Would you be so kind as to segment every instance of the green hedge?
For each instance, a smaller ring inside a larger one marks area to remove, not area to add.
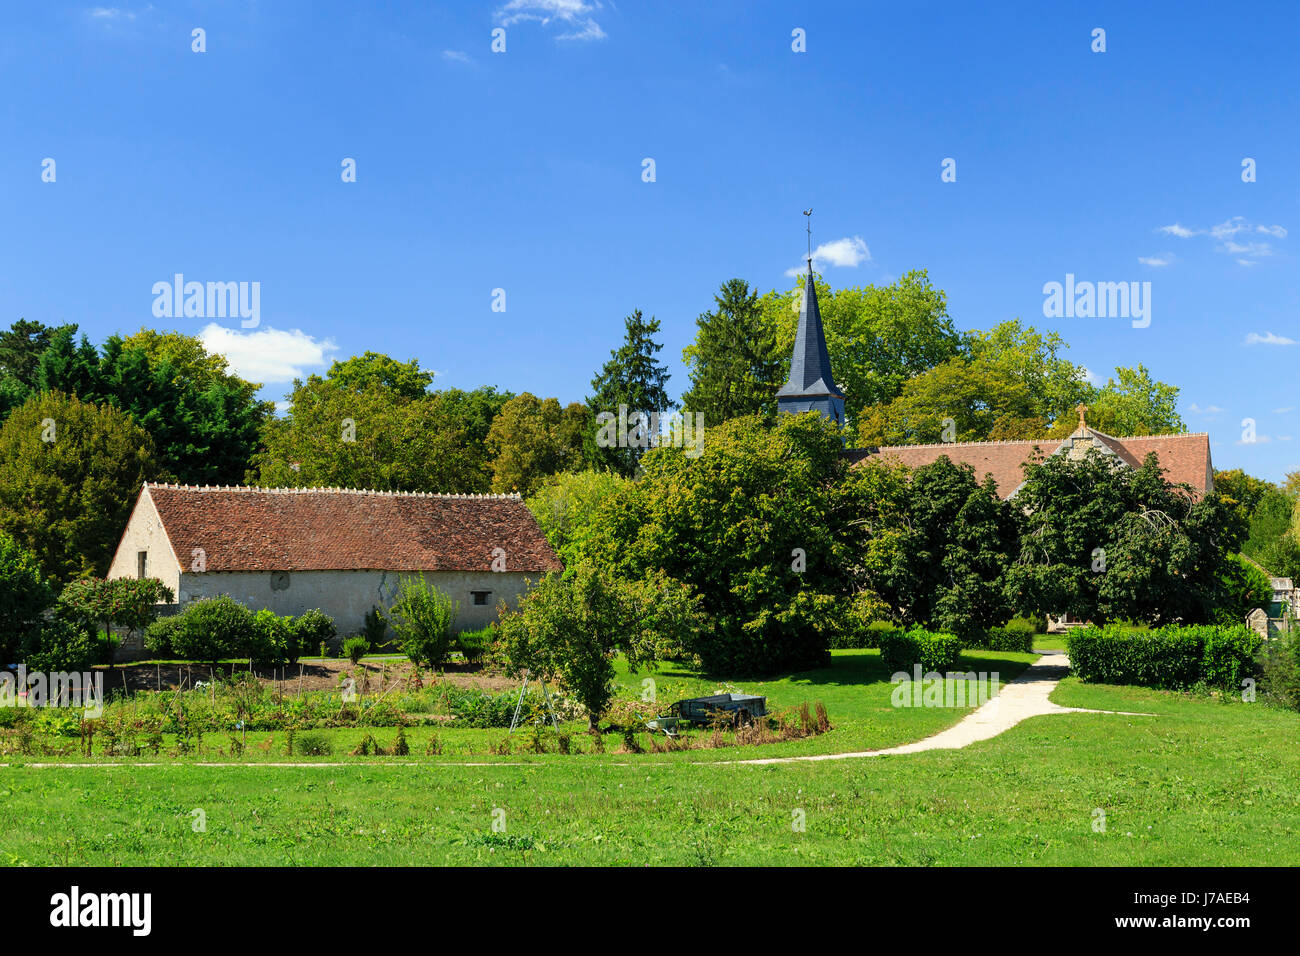
[[[1239,690],[1242,679],[1254,672],[1254,660],[1262,641],[1259,635],[1244,626],[1171,626],[1145,632],[1135,631],[1121,626],[1091,627],[1073,630],[1068,636],[1067,645],[1072,673],[1087,682],[1140,685],[1162,689],[1184,689],[1202,684],[1227,690]]]
[[[146,630],[143,643],[153,656],[207,662],[214,662],[230,658],[251,659],[259,666],[280,666],[297,661],[300,655],[317,653],[322,642],[331,640],[336,632],[333,620],[319,610],[310,610],[297,617],[277,615],[264,609],[254,613],[228,596],[194,601],[175,615],[156,619]]]
[[[924,672],[947,672],[955,665],[961,653],[962,643],[958,638],[950,634],[926,631],[918,628],[906,631],[881,632],[880,647],[882,661],[890,672],[911,672],[916,664],[920,664]]]
[[[1035,632],[1031,627],[1010,625],[1002,627],[995,627],[966,639],[966,646],[985,650],[1019,652],[1029,653],[1033,651]]]
[[[872,649],[879,648],[882,635],[902,633],[902,629],[889,622],[874,622],[864,627],[836,632],[830,637],[829,646],[833,649]]]

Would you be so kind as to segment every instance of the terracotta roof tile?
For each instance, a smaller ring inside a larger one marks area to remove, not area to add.
[[[518,495],[443,495],[340,489],[277,489],[146,484],[140,494],[151,497],[175,552],[186,568],[194,549],[203,548],[208,571],[269,571],[354,570],[417,571],[491,571],[494,548],[504,549],[506,571],[537,572],[562,569],[535,520]]]
[[[1037,453],[1040,458],[1052,454],[1062,444],[1060,439],[1046,440],[1002,441],[900,446],[884,446],[862,460],[878,456],[892,458],[911,468],[918,468],[933,462],[945,454],[956,464],[969,464],[974,468],[976,479],[982,482],[986,474],[992,474],[1000,497],[1007,498],[1024,480],[1023,464]]]
[[[1005,498],[1014,493],[1024,479],[1023,467],[1037,451],[1043,457],[1055,453],[1067,439],[979,442],[879,447],[855,453],[855,465],[874,457],[890,457],[912,468],[925,466],[945,454],[955,463],[972,465],[979,481],[991,473],[996,483],[999,496]],[[1155,451],[1169,483],[1187,483],[1200,494],[1210,491],[1211,461],[1208,435],[1203,433],[1117,438],[1089,429],[1094,438],[1109,448],[1130,467],[1139,468],[1148,453]]]

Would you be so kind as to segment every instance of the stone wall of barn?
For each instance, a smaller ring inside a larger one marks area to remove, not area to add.
[[[340,638],[364,632],[364,615],[375,606],[388,608],[395,598],[398,581],[404,574],[380,571],[297,571],[293,572],[230,572],[182,573],[178,594],[181,606],[198,599],[227,595],[255,611],[266,608],[280,615],[296,615],[315,607],[334,618]],[[455,630],[474,630],[498,619],[498,604],[503,600],[513,610],[531,582],[541,578],[542,572],[488,572],[425,572],[425,579],[459,603]],[[476,604],[476,591],[483,602]]]
[[[145,555],[145,576],[159,579],[176,594],[179,587],[181,569],[156,509],[148,494],[140,496],[134,508],[107,574],[107,578],[139,578],[139,560],[141,553]]]

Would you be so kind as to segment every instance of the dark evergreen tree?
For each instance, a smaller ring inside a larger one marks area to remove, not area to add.
[[[615,428],[606,430],[607,435],[617,431],[617,441],[599,449],[604,464],[627,476],[633,476],[646,447],[638,439],[645,439],[644,428],[638,437],[634,421],[625,428],[620,416],[620,406],[624,407],[629,420],[640,414],[659,414],[677,406],[669,399],[666,386],[669,376],[666,366],[659,364],[655,356],[663,347],[653,339],[660,329],[660,323],[654,318],[645,321],[639,309],[625,319],[626,330],[624,343],[611,353],[611,357],[592,381],[593,394],[585,403],[599,418],[603,414],[616,416]]]
[[[682,398],[683,408],[706,415],[706,422],[713,423],[748,415],[760,415],[769,420],[773,418],[776,409],[775,396],[783,381],[783,363],[777,349],[775,328],[760,307],[758,294],[743,279],[735,278],[724,283],[715,298],[715,308],[697,317],[698,332],[695,342],[682,353],[689,370],[691,387]]]

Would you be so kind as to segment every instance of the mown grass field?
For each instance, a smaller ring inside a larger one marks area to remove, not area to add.
[[[892,688],[870,669],[874,652],[843,652],[833,669],[770,683],[769,690],[826,702],[837,730],[819,737],[777,745],[679,753],[483,758],[428,757],[344,758],[342,766],[278,766],[246,760],[247,766],[207,767],[165,758],[156,766],[31,767],[11,763],[0,771],[0,865],[496,864],[501,865],[811,864],[1294,865],[1300,860],[1300,714],[1192,695],[1062,682],[1053,698],[1063,705],[1155,713],[1156,717],[1074,714],[1032,718],[999,737],[964,749],[901,756],[757,766],[717,762],[772,753],[849,751],[921,738],[953,722],[965,712],[915,709],[876,713]],[[193,831],[196,808],[206,814],[206,832]],[[1105,811],[1105,833],[1093,829],[1098,809]],[[656,675],[661,693],[673,674]]]

